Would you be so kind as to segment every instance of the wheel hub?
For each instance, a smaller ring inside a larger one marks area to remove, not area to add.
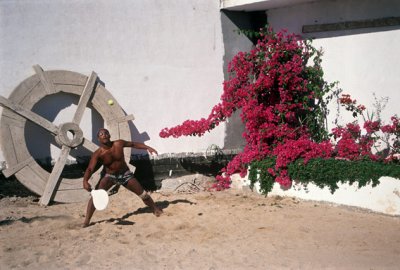
[[[83,133],[81,129],[76,123],[71,122],[67,122],[60,125],[58,134],[55,138],[56,142],[60,145],[62,146],[64,145],[69,147],[74,148],[82,144],[84,137],[83,138]],[[72,134],[72,140],[68,134],[68,133]]]

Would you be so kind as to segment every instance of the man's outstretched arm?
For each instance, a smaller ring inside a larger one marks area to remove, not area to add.
[[[131,147],[133,148],[146,150],[151,154],[158,154],[156,150],[153,148],[143,143],[137,142],[127,142],[127,140],[124,144],[124,147]]]

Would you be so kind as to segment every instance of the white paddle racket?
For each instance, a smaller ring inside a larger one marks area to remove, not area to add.
[[[92,189],[91,194],[93,201],[93,203],[96,209],[99,210],[104,210],[107,206],[109,201],[109,197],[107,192],[106,191],[102,189],[97,189],[99,190],[93,190]]]

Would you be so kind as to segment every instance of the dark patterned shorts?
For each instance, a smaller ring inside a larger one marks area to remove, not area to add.
[[[134,178],[134,174],[129,170],[128,169],[125,173],[121,174],[110,174],[106,173],[105,176],[106,177],[110,178],[112,180],[117,184],[121,185],[126,186],[129,180],[133,178]]]

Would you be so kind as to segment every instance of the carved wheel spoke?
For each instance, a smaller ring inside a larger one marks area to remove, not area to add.
[[[75,72],[67,71],[45,71],[38,65],[34,65],[34,70],[36,74],[26,79],[17,86],[8,98],[0,97],[0,106],[4,107],[0,120],[1,146],[7,165],[7,169],[3,170],[3,174],[8,177],[14,174],[20,182],[32,191],[41,196],[40,204],[47,205],[52,200],[60,202],[76,202],[85,200],[90,196],[82,187],[82,178],[76,179],[61,178],[62,173],[67,163],[71,150],[79,146],[93,152],[99,147],[89,139],[84,136],[80,126],[86,108],[91,105],[102,117],[106,126],[110,131],[113,139],[119,139],[131,140],[131,136],[128,121],[133,120],[133,116],[126,114],[110,93],[99,81],[96,73],[92,72],[89,77]],[[61,151],[50,174],[44,170],[31,155],[26,145],[25,135],[26,121],[35,123],[55,136],[55,140],[61,147]],[[32,111],[32,107],[46,96],[56,94],[60,92],[81,96],[71,122],[63,123],[58,126],[36,113]],[[93,175],[93,181],[99,181],[99,171]],[[109,99],[115,100],[113,106],[106,105]],[[130,151],[126,151],[125,157],[130,158]],[[68,133],[73,133],[73,138],[68,137]]]
[[[2,96],[0,96],[0,105],[9,109],[28,120],[29,120],[41,127],[51,132],[52,134],[57,135],[58,133],[58,129],[56,125],[39,115],[29,110],[27,110],[23,107],[15,104],[11,102]]]
[[[58,184],[59,184],[60,177],[63,170],[67,161],[68,156],[71,149],[70,147],[64,145],[62,147],[60,155],[57,160],[48,179],[47,183],[45,187],[44,191],[40,200],[40,204],[44,205],[48,205],[51,199],[53,199],[54,194]]]
[[[79,125],[83,116],[84,112],[85,109],[88,103],[94,89],[95,84],[97,79],[97,74],[93,71],[87,82],[85,86],[82,94],[79,101],[77,109],[73,118],[72,122],[78,125]]]

